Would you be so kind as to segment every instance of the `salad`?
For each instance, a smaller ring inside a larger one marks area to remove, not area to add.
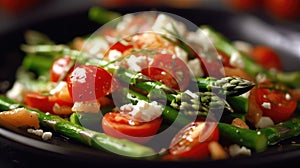
[[[284,72],[279,54],[273,49],[265,45],[253,44],[242,41],[230,41],[216,30],[208,25],[194,25],[185,19],[169,13],[149,11],[122,15],[93,6],[90,10],[90,18],[101,26],[96,32],[75,38],[67,44],[59,44],[41,32],[29,31],[25,34],[26,43],[20,47],[25,56],[17,72],[15,84],[5,95],[0,97],[0,126],[12,130],[19,129],[38,136],[45,141],[50,141],[54,132],[92,147],[106,152],[126,157],[174,161],[179,160],[214,160],[245,156],[266,151],[269,147],[300,134],[300,120],[298,112],[300,72]]]

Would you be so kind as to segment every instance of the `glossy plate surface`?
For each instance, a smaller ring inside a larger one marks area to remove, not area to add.
[[[102,167],[106,166],[139,167],[201,167],[205,166],[216,167],[264,166],[277,165],[285,165],[293,163],[300,163],[296,158],[300,158],[300,150],[292,143],[300,143],[300,137],[287,140],[277,145],[270,147],[267,151],[248,157],[243,157],[217,161],[197,161],[171,162],[128,159],[93,149],[56,134],[50,141],[45,142],[37,138],[21,132],[13,132],[0,127],[0,164],[8,167],[36,165],[57,166],[57,165],[74,167],[81,166],[97,166]],[[197,25],[208,24],[224,34],[227,37],[232,40],[244,40],[255,44],[267,44],[276,48],[284,56],[283,63],[286,70],[299,70],[300,52],[299,50],[300,38],[296,28],[292,28],[275,23],[263,18],[259,18],[247,15],[239,15],[224,11],[218,11],[210,9],[187,9],[183,10],[171,9],[161,9],[157,8],[156,10],[176,14],[189,20]],[[19,49],[20,44],[23,43],[23,34],[25,30],[30,29],[41,31],[59,43],[65,43],[76,37],[94,32],[100,26],[88,20],[87,13],[87,8],[80,10],[57,17],[49,17],[44,20],[39,20],[28,25],[25,24],[9,31],[0,34],[0,52],[2,61],[0,63],[0,81],[9,81],[10,84],[14,81],[14,74],[22,59],[22,53]],[[118,11],[124,13],[149,10],[149,8],[139,8],[139,10],[133,9],[123,9]],[[7,85],[7,82],[1,82],[2,94],[11,85]]]

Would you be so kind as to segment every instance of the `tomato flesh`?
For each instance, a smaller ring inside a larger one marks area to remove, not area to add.
[[[272,48],[265,46],[256,46],[252,48],[251,55],[254,61],[266,68],[268,69],[272,69],[272,68],[280,71],[282,70],[282,66],[281,61],[279,56]]]
[[[149,122],[139,122],[131,120],[121,114],[122,113],[116,112],[109,112],[104,115],[102,121],[102,127],[104,132],[108,135],[118,138],[123,138],[128,139],[134,142],[143,144],[147,142],[156,134],[159,129],[162,122],[162,118],[160,117],[153,120]]]
[[[294,99],[292,97],[288,92],[280,90],[272,89],[261,87],[262,88],[258,88],[256,93],[257,95],[256,101],[260,106],[263,112],[264,117],[265,116],[269,116],[274,122],[274,123],[278,123],[286,120],[289,119],[294,112],[296,108],[298,102]]]
[[[217,124],[218,123],[206,121],[208,122],[200,121],[196,121],[189,124],[183,128],[175,135],[170,144],[169,151],[171,155],[175,156],[175,158],[184,159],[203,159],[209,157],[209,153],[208,144],[213,141],[218,141],[219,137],[219,130],[217,126]]]
[[[50,80],[54,82],[58,82],[59,80],[63,80],[67,79],[65,77],[70,69],[72,69],[72,65],[73,59],[67,56],[63,57],[60,57],[56,59],[53,63],[51,67],[50,74]]]
[[[158,54],[153,57],[153,61],[149,66],[149,67],[142,69],[142,73],[147,76],[154,80],[156,80],[170,87],[171,88],[178,90],[184,90],[188,86],[190,79],[190,73],[188,68],[186,64],[180,59],[171,54]]]
[[[107,95],[111,93],[118,85],[117,81],[113,77],[111,73],[110,73],[106,70],[100,67],[91,65],[79,65],[69,74],[67,79],[68,87],[69,92],[74,102],[80,102],[94,100],[98,99]]]

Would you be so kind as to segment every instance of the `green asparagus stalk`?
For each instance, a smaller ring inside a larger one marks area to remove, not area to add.
[[[220,95],[233,96],[237,96],[242,94],[248,91],[252,88],[254,87],[255,83],[252,82],[238,77],[224,77],[220,79],[212,78],[213,77],[209,77],[205,78],[196,78],[198,86],[200,91],[213,91],[217,94]]]
[[[254,150],[257,152],[261,152],[265,150],[268,146],[268,140],[265,134],[260,131],[253,130],[247,129],[242,128],[234,126],[230,124],[223,123],[219,122],[218,125],[220,132],[221,137],[225,138],[233,142],[242,146],[244,146]]]
[[[21,104],[19,104],[3,96],[0,96],[0,110],[3,111],[11,110],[22,107],[26,108],[30,112],[38,113],[38,117],[41,125],[45,127],[53,130],[62,134],[71,139],[73,139],[92,147],[109,152],[112,152],[124,156],[135,158],[139,158],[144,157],[146,158],[155,157],[156,155],[155,151],[148,147],[138,144],[132,142],[124,139],[119,139],[108,136],[103,133],[93,131],[76,124],[66,120],[58,116],[47,114],[38,110],[32,109],[25,107]]]
[[[247,53],[241,52],[234,47],[229,40],[224,37],[224,36],[209,26],[204,25],[199,28],[204,32],[205,32],[212,41],[212,42],[217,49],[220,50],[225,53],[229,56],[231,56],[234,54],[238,54],[241,56],[244,63],[244,70],[248,73],[254,77],[259,74],[262,73],[266,75],[266,77],[270,78],[281,83],[283,83],[289,86],[294,88],[298,88],[300,87],[299,82],[300,84],[300,72],[274,72],[266,69],[250,59],[251,58],[245,54]]]
[[[300,118],[298,117],[294,117],[286,121],[276,124],[276,125],[260,129],[261,132],[267,136],[268,142],[271,145],[277,144],[277,143],[289,138],[294,137],[300,135]]]

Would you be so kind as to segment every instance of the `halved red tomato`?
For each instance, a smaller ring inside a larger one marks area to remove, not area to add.
[[[260,106],[263,112],[263,115],[268,116],[276,123],[278,123],[286,120],[289,119],[294,112],[296,108],[297,104],[297,102],[288,91],[276,89],[277,88],[259,87],[256,92],[257,97],[256,100],[257,102]]]
[[[167,155],[165,159],[203,159],[208,158],[210,153],[208,148],[208,144],[213,141],[218,141],[219,137],[219,130],[216,122],[208,121],[196,121],[189,124],[180,130],[174,137],[171,142],[169,147],[169,151],[170,155]]]
[[[156,134],[159,129],[162,122],[162,118],[160,117],[148,122],[139,122],[131,120],[121,114],[122,113],[116,112],[109,112],[104,115],[102,121],[102,127],[104,132],[108,135],[118,138],[124,138],[130,140],[134,142],[143,144],[147,142]]]
[[[190,74],[189,70],[187,66],[182,60],[171,54],[158,54],[153,57],[153,61],[148,67],[143,69],[142,73],[147,76],[154,80],[157,80],[173,89],[182,90],[186,89],[190,81]]]
[[[255,61],[259,64],[268,69],[272,69],[271,68],[281,71],[282,70],[282,66],[281,62],[280,57],[273,49],[267,46],[259,45],[258,46],[254,46],[251,52],[251,55],[254,61]]]
[[[65,80],[67,75],[68,71],[71,71],[73,66],[73,59],[67,56],[62,56],[64,57],[60,57],[53,61],[50,72],[50,80],[54,82],[58,82],[60,80]]]
[[[98,99],[109,94],[118,87],[118,83],[114,77],[113,79],[113,75],[106,70],[100,67],[92,65],[80,65],[76,67],[75,67],[73,71],[69,74],[67,78],[68,88],[70,94],[74,102],[80,102],[94,100]]]

